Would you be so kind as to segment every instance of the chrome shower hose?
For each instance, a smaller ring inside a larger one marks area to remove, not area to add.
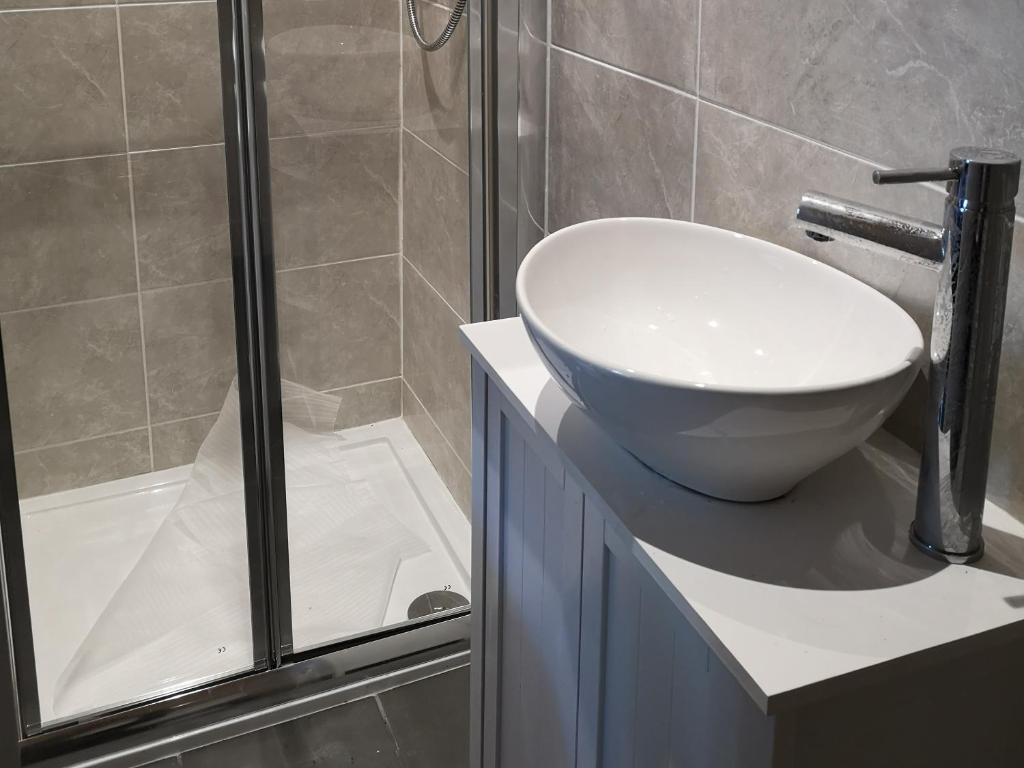
[[[423,36],[416,4],[416,0],[406,0],[406,7],[412,34],[418,45],[426,51],[436,51],[448,43],[454,33],[467,5],[467,0],[458,0],[452,10],[446,27],[432,43]]]

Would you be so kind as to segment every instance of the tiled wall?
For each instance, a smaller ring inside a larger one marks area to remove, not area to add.
[[[870,181],[871,168],[942,164],[953,146],[972,143],[1000,146],[1024,155],[1024,14],[1018,2],[921,4],[899,0],[869,0],[854,4],[833,0],[551,0],[548,225],[550,231],[588,218],[634,214],[672,217],[723,226],[786,245],[852,273],[898,301],[928,330],[937,271],[922,261],[839,243],[815,244],[791,220],[801,191],[816,189],[934,220],[941,215],[942,191],[932,187],[875,188]],[[1024,219],[1019,218],[1006,324],[989,496],[1024,518]],[[918,436],[923,393],[919,386],[890,426],[911,442]]]
[[[435,53],[421,52],[406,28],[403,45],[402,218],[403,250],[403,407],[406,421],[463,510],[468,514],[470,491],[470,373],[468,355],[458,339],[457,327],[469,320],[469,234],[467,18],[463,20],[449,44]],[[426,34],[431,37],[444,28],[450,7],[420,0],[419,6]]]
[[[0,307],[20,490],[24,497],[189,463],[219,410],[236,371],[215,1],[91,4],[79,0],[0,0]],[[401,414],[401,276],[399,218],[401,134],[401,20],[398,0],[266,0],[265,7],[282,370],[284,377],[342,397],[339,427]]]

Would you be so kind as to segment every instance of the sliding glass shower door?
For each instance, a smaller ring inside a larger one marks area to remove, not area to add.
[[[441,51],[421,51],[406,31],[405,0],[176,0],[87,4],[0,0],[0,268],[0,533],[22,737],[47,736],[134,712],[188,691],[214,700],[228,680],[290,664],[465,612],[469,602],[469,364],[456,330],[470,320],[468,18]],[[425,29],[443,29],[449,11],[421,1]]]
[[[36,0],[7,0],[0,11],[0,47],[5,51],[0,79],[0,149],[0,320],[7,405],[3,410],[4,464],[3,530],[7,562],[24,560],[24,581],[16,574],[9,594],[27,604],[13,605],[23,708],[30,729],[206,683],[254,668],[242,465],[217,13],[213,0],[89,6]],[[19,525],[24,553],[13,551]]]

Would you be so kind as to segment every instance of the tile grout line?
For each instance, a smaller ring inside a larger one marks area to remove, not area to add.
[[[154,2],[126,2],[92,3],[77,5],[59,5],[31,8],[14,8],[0,9],[0,16],[12,14],[53,12],[58,11],[78,11],[115,9],[119,6],[158,7],[180,5],[215,4],[216,0],[158,0]]]
[[[130,154],[130,140],[127,110],[126,84],[123,43],[121,9],[119,4],[114,7],[118,52],[122,106],[122,112],[127,171],[127,177],[136,283],[136,298],[139,323],[141,357],[146,415],[146,425],[149,447],[150,471],[155,471],[155,462],[146,347],[146,341],[142,294],[135,198],[135,190],[133,172],[133,165]]]
[[[403,132],[411,137],[421,144],[448,164],[464,175],[468,176],[468,172],[424,139],[419,136],[408,128],[404,128]]]
[[[423,403],[409,382],[405,381],[405,385],[427,417],[455,458],[458,463],[467,474],[471,476],[471,472],[458,453],[447,436],[437,423],[427,407]]]
[[[454,315],[459,320],[460,324],[467,324],[467,322],[460,313],[455,310],[440,292],[423,274],[418,267],[405,257],[402,258],[407,261],[410,267],[437,296]]]
[[[399,48],[399,86],[398,90],[399,110],[399,145],[398,168],[398,216],[399,262],[398,282],[399,292],[399,319],[400,375],[404,383],[405,367],[405,312],[404,273],[405,245],[404,241],[405,197],[404,171],[405,119],[404,103],[405,99],[404,77],[405,71],[405,63],[404,0],[398,0]],[[404,398],[400,398],[400,416],[404,418]]]

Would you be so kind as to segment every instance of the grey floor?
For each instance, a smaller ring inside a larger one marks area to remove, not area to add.
[[[467,666],[301,719],[209,746],[152,764],[146,768],[301,768],[347,766],[374,768],[460,768],[469,763],[469,670]]]

